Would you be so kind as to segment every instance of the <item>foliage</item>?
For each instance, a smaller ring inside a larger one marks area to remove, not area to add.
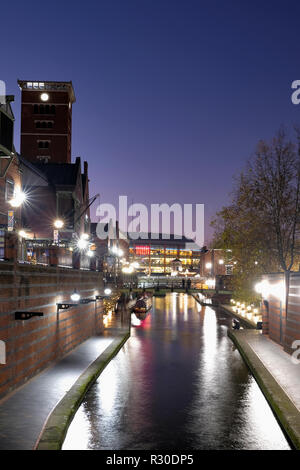
[[[230,249],[227,261],[234,261],[234,287],[236,295],[247,301],[257,300],[252,285],[261,274],[282,271],[287,272],[298,268],[299,258],[299,244],[297,238],[297,233],[299,222],[300,166],[299,141],[300,131],[296,129],[296,143],[288,139],[284,130],[280,130],[269,144],[263,141],[258,144],[255,154],[248,162],[243,172],[236,178],[231,203],[216,214],[216,218],[212,223],[215,230],[213,244],[215,248]]]

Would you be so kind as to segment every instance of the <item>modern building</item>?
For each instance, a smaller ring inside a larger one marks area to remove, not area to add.
[[[71,163],[71,141],[72,119],[72,106],[75,101],[75,96],[72,82],[44,81],[37,81],[17,80],[21,91],[21,143],[20,152],[24,158],[32,162],[57,163]]]
[[[143,237],[136,240],[130,239],[129,256],[131,264],[133,262],[139,265],[137,272],[141,273],[161,275],[175,272],[187,274],[194,274],[199,273],[201,253],[200,249],[194,244],[195,248],[191,249],[193,241],[184,237],[178,238],[172,234],[168,235],[169,238],[160,233],[155,240],[150,234],[144,234]]]

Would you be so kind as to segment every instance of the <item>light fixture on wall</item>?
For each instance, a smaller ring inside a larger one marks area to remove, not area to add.
[[[73,293],[70,297],[72,301],[77,302],[80,300],[80,294],[76,292],[78,291],[75,289]]]
[[[45,102],[49,100],[49,94],[47,93],[42,93],[40,96],[41,100]]]

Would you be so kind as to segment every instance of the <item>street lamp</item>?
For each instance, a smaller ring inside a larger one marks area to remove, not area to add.
[[[60,219],[56,219],[54,222],[54,226],[56,229],[60,229],[63,228],[64,224],[64,222]]]
[[[82,250],[86,249],[88,245],[88,241],[86,239],[82,238],[80,238],[77,242],[77,247],[81,250]]]
[[[20,188],[16,188],[13,198],[9,201],[9,204],[13,207],[17,208],[21,206],[26,199],[26,195]]]
[[[24,230],[21,230],[18,232],[20,237],[22,238],[26,238],[27,234]]]

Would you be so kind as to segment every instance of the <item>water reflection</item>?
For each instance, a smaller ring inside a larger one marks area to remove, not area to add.
[[[63,449],[262,449],[289,449],[287,442],[259,388],[244,364],[238,352],[233,350],[232,344],[226,333],[231,320],[209,307],[202,307],[190,296],[173,293],[163,298],[156,298],[149,314],[140,324],[132,328],[132,336],[119,353],[110,363],[90,391],[71,424]]]

